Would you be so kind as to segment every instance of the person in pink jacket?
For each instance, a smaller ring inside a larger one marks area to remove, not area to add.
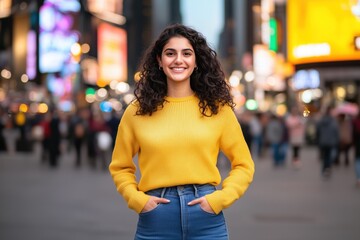
[[[294,107],[291,111],[290,115],[286,118],[286,124],[288,128],[289,134],[289,142],[291,146],[292,150],[292,162],[295,167],[299,167],[300,165],[300,150],[304,143],[305,129],[305,120],[299,113],[298,108]]]

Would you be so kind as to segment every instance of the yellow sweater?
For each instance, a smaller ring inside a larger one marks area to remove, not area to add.
[[[150,197],[143,192],[153,189],[189,184],[207,184],[218,185],[221,181],[221,177],[216,165],[219,149],[231,160],[231,171],[222,184],[222,188],[207,196],[207,200],[216,214],[223,209],[230,206],[234,201],[242,196],[253,179],[254,169],[254,164],[240,127],[235,115],[231,108],[227,106],[221,108],[218,114],[211,117],[201,115],[198,104],[199,100],[195,95],[181,98],[175,98],[167,97],[164,108],[157,111],[151,116],[144,116],[134,115],[137,109],[136,104],[130,104],[127,108],[119,125],[116,142],[113,152],[112,159],[109,169],[118,191],[125,199],[129,207],[139,214]],[[137,182],[135,174],[137,168],[132,158],[138,153],[138,166],[142,178]]]

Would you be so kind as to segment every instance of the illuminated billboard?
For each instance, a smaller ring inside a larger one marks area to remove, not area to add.
[[[76,13],[80,11],[80,3],[76,0],[45,0],[43,5],[40,7],[39,32],[39,69],[41,73],[52,73],[59,72],[67,68],[71,61],[71,57],[70,50],[73,44],[79,41],[80,35],[78,31],[76,31],[74,26]]]
[[[10,14],[11,16],[12,6],[12,0],[1,0],[0,3],[0,18],[4,18],[9,16]]]
[[[360,60],[360,52],[356,45],[356,40],[360,33],[360,0],[291,0],[287,0],[287,47],[288,61],[294,64],[301,64],[323,62],[347,61]]]
[[[112,81],[116,81],[118,82],[127,80],[127,36],[125,30],[106,23],[101,23],[98,28],[98,55],[99,73],[99,77],[97,81],[97,86],[103,87],[107,85]]]
[[[124,16],[123,15],[123,0],[87,0],[86,5],[87,3],[87,8],[94,16],[107,22],[113,23],[117,25],[121,25],[125,24],[126,20]]]

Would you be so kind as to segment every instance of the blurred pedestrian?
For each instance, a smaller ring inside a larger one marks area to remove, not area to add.
[[[70,136],[70,140],[73,145],[75,149],[75,167],[81,167],[82,163],[82,154],[83,146],[85,141],[87,130],[87,115],[88,109],[82,108],[84,109],[79,109],[75,115],[71,117],[70,124],[70,130],[69,132]]]
[[[266,139],[270,146],[272,151],[272,156],[274,167],[285,166],[286,154],[287,149],[286,148],[287,132],[285,124],[281,118],[281,117],[274,114],[271,114],[270,119],[266,127],[265,132]]]
[[[292,108],[290,114],[286,119],[286,123],[289,133],[289,142],[291,146],[292,150],[292,162],[295,168],[301,167],[300,166],[300,155],[301,147],[303,146],[305,137],[305,122],[304,118],[300,115],[297,107],[293,107],[295,108]]]
[[[139,217],[135,239],[212,239],[223,240],[228,239],[228,232],[222,211],[243,195],[252,180],[254,172],[254,164],[233,110],[234,104],[226,81],[216,54],[208,45],[206,39],[198,32],[186,26],[176,24],[166,28],[144,57],[139,81],[136,86],[135,93],[136,100],[127,107],[120,123],[110,169],[111,174],[119,192],[124,197],[130,208],[139,213]],[[216,165],[220,149],[231,162],[230,174],[223,180],[222,188],[216,189],[222,178]],[[133,158],[138,153],[138,164],[141,177],[137,183]]]
[[[59,112],[58,113],[59,124],[60,138],[60,150],[62,153],[70,150],[71,149],[69,143],[70,134],[69,129],[69,115],[67,112],[61,111]]]
[[[50,127],[49,148],[49,161],[50,167],[55,168],[58,166],[58,163],[61,152],[60,149],[61,142],[60,121],[59,116],[57,110],[53,110],[51,113],[51,118],[49,126]]]
[[[106,121],[106,123],[110,130],[110,132],[112,139],[112,147],[113,149],[115,145],[116,133],[117,135],[118,126],[120,122],[121,117],[123,113],[124,112],[121,112],[119,113],[112,109],[110,118]]]
[[[41,162],[43,163],[48,162],[50,149],[50,140],[51,134],[50,123],[52,118],[52,114],[49,112],[42,115],[42,119],[40,120],[39,125],[42,128],[43,132],[43,136],[41,140],[42,145],[41,158]]]
[[[97,165],[97,161],[100,160],[100,163],[103,169],[108,169],[107,159],[107,155],[106,157],[107,150],[110,150],[112,144],[110,132],[110,128],[106,124],[106,122],[102,113],[103,112],[95,112],[90,120],[89,130],[89,137],[91,140],[91,146],[89,146],[89,163],[91,168],[95,169]],[[101,140],[104,141],[105,142],[101,142]]]
[[[352,143],[353,132],[351,119],[345,114],[344,115],[343,113],[338,115],[339,135],[339,143],[336,157],[334,163],[334,165],[339,165],[343,153],[344,156],[344,162],[345,166],[348,166],[350,161],[349,158],[349,154]]]
[[[354,150],[355,156],[355,170],[356,182],[356,186],[360,188],[360,111],[353,121],[353,140],[355,151]]]
[[[322,175],[326,178],[330,176],[331,172],[332,164],[336,156],[337,148],[339,141],[339,131],[338,124],[335,118],[331,114],[331,109],[332,108],[328,107],[323,115],[320,119],[317,124],[317,141],[320,149],[322,161]]]
[[[89,166],[93,169],[95,169],[96,165],[96,157],[97,159],[96,152],[96,131],[94,121],[94,113],[90,111],[90,115],[88,119],[87,120],[87,127],[88,125],[87,132],[86,142],[87,148],[87,157]]]
[[[252,137],[250,125],[251,116],[252,116],[251,112],[247,111],[246,111],[242,113],[237,113],[237,117],[246,143],[247,143],[249,149],[251,152],[252,146]]]
[[[7,120],[8,122],[8,117],[6,112],[4,108],[0,107],[0,151],[7,151],[6,141],[4,135],[4,130],[6,126]]]
[[[17,126],[16,126],[14,118],[14,113],[9,113],[7,118],[5,120],[3,132],[3,136],[4,136],[6,142],[5,143],[7,151],[8,154],[12,155],[16,153],[17,149],[17,143],[21,137],[21,132]]]
[[[263,135],[264,129],[263,125],[261,121],[263,114],[260,112],[258,112],[253,115],[249,122],[250,131],[252,138],[252,148],[251,148],[253,155],[257,157],[261,157],[262,152],[263,140]]]

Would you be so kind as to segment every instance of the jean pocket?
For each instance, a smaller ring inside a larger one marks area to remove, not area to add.
[[[145,212],[141,212],[138,214],[143,215],[149,214],[155,212],[160,208],[162,208],[160,207],[164,204],[158,203],[156,207],[150,210]]]
[[[201,211],[203,213],[208,214],[206,215],[216,216],[217,214],[213,212],[209,212],[203,209],[200,204],[198,204],[196,205],[200,212]]]

